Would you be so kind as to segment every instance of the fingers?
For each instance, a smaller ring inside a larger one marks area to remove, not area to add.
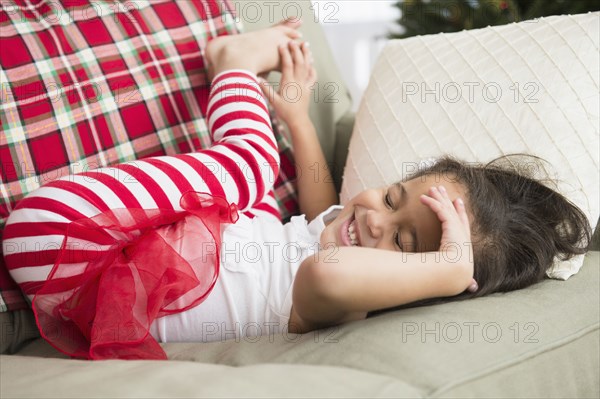
[[[309,64],[311,64],[313,63],[312,54],[310,48],[310,44],[307,42],[303,42],[301,46],[301,48],[305,62]]]
[[[297,79],[305,79],[310,86],[316,81],[317,76],[316,71],[312,65],[313,59],[309,44],[306,42],[300,44],[294,41],[290,41],[287,46],[283,45],[279,47],[281,62],[282,74],[291,79],[293,75]]]
[[[429,206],[436,214],[442,223],[448,220],[449,217],[454,213],[458,216],[461,223],[468,229],[470,225],[464,202],[461,198],[457,198],[453,201],[451,201],[444,186],[437,187],[431,187],[429,191],[429,195],[421,195],[421,202]]]
[[[305,66],[305,62],[304,55],[298,43],[294,41],[290,41],[289,46],[293,61],[295,69],[296,72],[300,72],[304,67]]]
[[[447,209],[449,205],[454,207],[448,197],[448,195],[443,185],[438,187],[431,187],[429,191],[428,195],[421,195],[421,201],[427,205],[437,214],[438,218],[441,222],[445,222],[448,218]]]
[[[317,72],[315,68],[311,65],[310,67],[307,84],[310,86],[311,86],[316,83],[317,79]]]
[[[281,72],[284,77],[290,77],[293,72],[294,63],[291,55],[289,50],[289,46],[282,45],[279,47],[279,51],[281,60]]]
[[[307,73],[307,83],[310,87],[316,82],[317,78],[317,73],[315,68],[313,64],[314,60],[311,52],[309,43],[305,41],[302,45],[302,49],[305,61],[306,61],[306,66],[308,70]]]

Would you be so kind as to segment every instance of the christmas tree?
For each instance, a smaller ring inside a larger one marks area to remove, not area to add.
[[[466,29],[482,28],[487,26],[507,24],[551,15],[574,14],[600,10],[600,1],[595,0],[442,0],[405,0],[394,3],[401,10],[401,16],[398,21],[402,28],[402,33],[389,35],[393,38],[403,38],[418,35],[432,34],[442,32],[454,32]]]

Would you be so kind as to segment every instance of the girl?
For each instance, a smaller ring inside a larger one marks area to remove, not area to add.
[[[264,97],[269,97],[281,119],[289,126],[299,170],[326,163],[307,113],[310,87],[317,80],[307,43],[297,43],[299,21],[288,21],[259,32],[215,39],[205,48],[213,81],[206,118],[215,143],[211,148],[191,154],[150,158],[71,176],[48,183],[22,200],[8,219],[3,237],[4,253],[12,276],[30,298],[42,336],[58,349],[74,357],[93,359],[118,358],[167,358],[157,341],[208,341],[288,331],[299,333],[367,317],[369,313],[428,299],[444,297],[461,298],[520,288],[538,281],[554,256],[584,253],[591,233],[585,215],[561,196],[533,180],[493,166],[473,167],[446,158],[409,180],[361,193],[344,206],[337,206],[337,195],[329,179],[314,181],[308,173],[298,173],[299,208],[304,213],[283,226],[276,217],[275,200],[269,193],[280,165]],[[256,76],[274,69],[282,70],[281,90],[274,92]],[[286,87],[297,88],[293,102],[286,98]]]

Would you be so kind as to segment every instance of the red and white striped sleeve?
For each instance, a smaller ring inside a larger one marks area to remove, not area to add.
[[[31,298],[51,271],[69,223],[82,218],[89,218],[112,209],[127,208],[182,210],[179,202],[182,195],[189,191],[204,192],[223,197],[230,203],[236,203],[241,212],[249,211],[253,214],[264,213],[278,215],[277,206],[272,194],[272,187],[279,170],[279,155],[272,129],[267,105],[254,74],[241,70],[221,72],[213,81],[207,110],[208,124],[215,143],[211,148],[188,154],[154,157],[67,176],[44,185],[19,202],[7,220],[3,235],[3,251],[9,272],[25,293]]]

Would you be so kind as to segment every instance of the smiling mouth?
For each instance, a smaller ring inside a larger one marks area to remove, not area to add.
[[[359,246],[360,244],[358,237],[358,233],[356,225],[356,221],[354,218],[350,224],[349,223],[348,230],[348,234],[350,241],[351,246]]]
[[[349,246],[360,246],[360,238],[356,221],[354,214],[353,216],[346,221],[341,228],[341,234],[342,240],[344,245]]]

